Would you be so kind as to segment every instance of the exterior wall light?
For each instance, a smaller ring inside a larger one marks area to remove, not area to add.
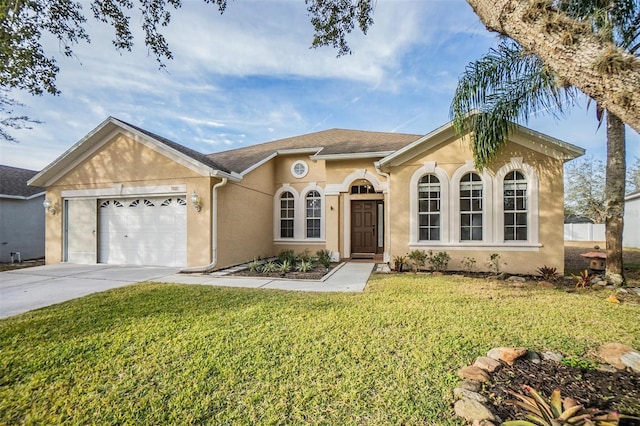
[[[53,204],[49,199],[45,198],[45,199],[43,202],[43,206],[46,212],[47,212],[52,215],[55,215],[57,212],[53,205]]]
[[[199,195],[194,190],[191,196],[191,202],[194,208],[197,212],[200,212],[201,210],[201,203]]]

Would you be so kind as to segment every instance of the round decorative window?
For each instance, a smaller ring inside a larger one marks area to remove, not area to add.
[[[292,164],[291,170],[291,174],[295,177],[298,178],[302,178],[306,176],[308,172],[308,166],[306,162],[301,160],[298,160]]]

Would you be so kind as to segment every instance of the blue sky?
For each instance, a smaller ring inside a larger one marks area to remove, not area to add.
[[[367,36],[355,31],[349,39],[354,54],[339,59],[332,48],[310,49],[313,32],[303,0],[230,0],[226,13],[220,16],[216,8],[199,0],[187,0],[164,31],[175,59],[166,62],[166,70],[159,70],[154,58],[149,55],[136,26],[140,17],[133,16],[132,23],[136,44],[132,52],[117,53],[111,45],[112,28],[90,19],[87,27],[93,43],[77,45],[74,58],[64,58],[56,41],[46,39],[47,52],[58,59],[61,71],[57,82],[62,95],[34,97],[19,92],[12,95],[29,106],[20,111],[44,122],[31,129],[12,132],[20,143],[0,142],[0,163],[35,170],[45,167],[109,116],[114,116],[204,153],[210,153],[331,128],[339,128],[424,134],[449,121],[449,104],[459,76],[467,63],[478,58],[498,43],[496,36],[487,31],[464,0],[378,0],[374,16],[375,22]],[[596,130],[595,112],[583,102],[565,119],[558,121],[549,116],[531,119],[529,127],[587,149],[587,155],[605,159],[605,129]],[[627,152],[630,165],[640,154],[640,135],[628,128]]]

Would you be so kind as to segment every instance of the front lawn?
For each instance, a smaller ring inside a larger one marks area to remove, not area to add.
[[[319,294],[147,283],[118,289],[0,321],[0,424],[427,424],[463,424],[452,416],[452,386],[459,381],[455,372],[492,347],[508,345],[524,346],[540,351],[551,350],[584,357],[594,346],[614,340],[640,349],[640,306],[628,303],[614,304],[605,301],[608,294],[589,291],[574,293],[530,287],[509,289],[507,284],[460,278],[407,275],[373,277],[364,294]]]

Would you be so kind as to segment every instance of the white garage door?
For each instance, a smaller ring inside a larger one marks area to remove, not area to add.
[[[99,200],[99,209],[98,262],[112,264],[156,265],[169,266],[186,266],[186,202],[185,197],[144,197],[132,199],[109,199]]]

